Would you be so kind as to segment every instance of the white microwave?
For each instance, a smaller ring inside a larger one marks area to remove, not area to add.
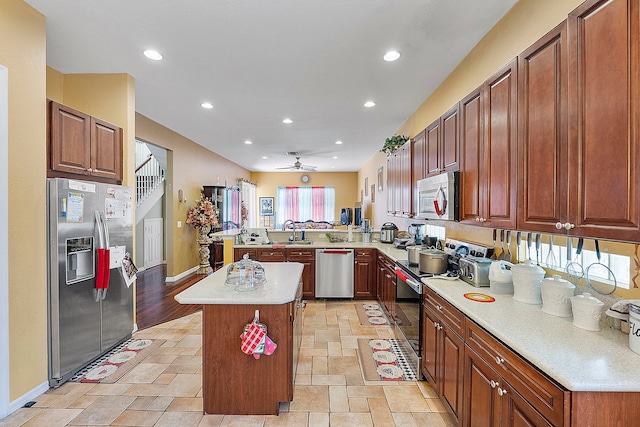
[[[418,211],[416,217],[420,219],[459,220],[459,176],[460,172],[456,171],[437,175],[417,181],[417,197],[418,201],[417,205]]]

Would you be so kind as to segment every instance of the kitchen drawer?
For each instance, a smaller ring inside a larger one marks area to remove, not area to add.
[[[289,261],[298,260],[315,260],[316,252],[314,249],[307,249],[289,248],[287,251],[287,257]]]
[[[395,262],[392,261],[389,257],[384,254],[380,252],[378,252],[378,258],[386,268],[387,268],[393,272],[395,269]]]
[[[237,261],[242,259],[245,253],[249,255],[249,258],[253,260],[257,260],[257,253],[256,249],[248,248],[234,248],[234,261]]]
[[[355,252],[354,257],[357,259],[373,259],[376,251],[376,249],[355,249]]]
[[[432,309],[445,324],[461,337],[464,337],[465,333],[465,325],[466,317],[457,309],[438,295],[427,286],[423,286],[423,303],[428,307]]]
[[[466,332],[466,344],[488,363],[521,395],[554,425],[559,426],[564,425],[564,419],[565,403],[569,409],[570,401],[570,394],[542,373],[479,326],[471,321],[467,321]]]
[[[283,262],[287,261],[287,255],[285,249],[275,249],[271,248],[267,249],[257,249],[257,255],[258,261],[269,262]]]

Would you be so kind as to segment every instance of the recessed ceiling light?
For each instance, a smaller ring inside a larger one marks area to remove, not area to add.
[[[245,140],[244,143],[248,145],[251,145],[252,143],[253,142],[249,140]]]
[[[336,159],[338,158],[338,156],[334,156],[331,158]]]
[[[393,50],[386,52],[384,56],[383,57],[384,60],[388,62],[392,62],[395,61],[400,58],[401,54],[400,52]]]
[[[331,166],[331,169],[335,169],[335,166]]]
[[[368,108],[374,107],[377,104],[373,101],[368,101],[364,103],[364,106]]]
[[[158,52],[154,50],[145,50],[143,53],[147,58],[158,61],[163,59],[163,55]]]
[[[294,122],[289,118],[286,118],[282,120],[282,123],[286,124],[290,124]]]
[[[268,159],[268,157],[266,156],[262,156],[262,159]]]
[[[201,107],[205,108],[206,109],[211,109],[213,108],[213,104],[212,104],[208,102],[203,102],[202,104],[201,102]]]
[[[340,145],[344,143],[340,140],[339,140],[335,142],[336,145]]]

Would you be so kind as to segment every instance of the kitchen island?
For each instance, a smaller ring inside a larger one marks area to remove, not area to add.
[[[266,282],[253,291],[240,292],[225,284],[226,268],[219,270],[174,297],[180,304],[203,304],[203,353],[203,409],[205,414],[250,415],[278,415],[279,402],[290,402],[293,398],[293,385],[302,329],[301,304],[301,279],[303,264],[289,262],[285,263],[263,263]],[[240,338],[244,325],[253,321],[255,310],[259,311],[259,321],[268,327],[268,336],[278,345],[272,355],[262,355],[257,359],[242,352]]]

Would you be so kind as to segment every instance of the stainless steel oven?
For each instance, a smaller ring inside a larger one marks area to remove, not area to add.
[[[402,344],[407,361],[412,364],[415,372],[420,376],[420,363],[422,352],[422,326],[421,322],[422,300],[422,283],[420,279],[421,274],[418,270],[417,266],[410,266],[407,260],[400,260],[396,262],[395,272],[396,274],[396,293],[395,316],[394,320],[397,328],[402,332],[397,337]]]
[[[455,172],[445,173],[423,179],[417,182],[417,197],[418,201],[417,206],[418,210],[416,218],[423,219],[459,220],[459,171]]]

